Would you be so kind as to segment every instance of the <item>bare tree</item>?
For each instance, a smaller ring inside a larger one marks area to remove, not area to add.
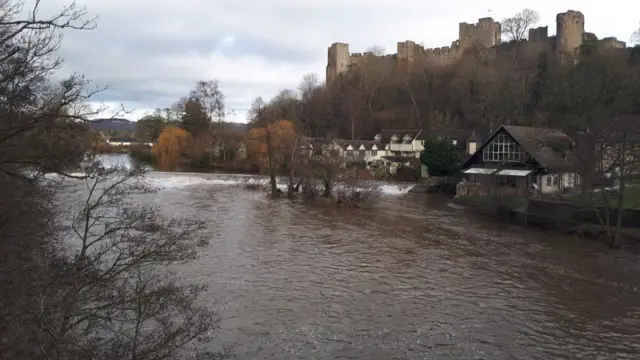
[[[503,19],[501,23],[502,33],[507,36],[511,40],[525,40],[528,34],[528,30],[539,22],[540,18],[539,14],[536,11],[526,8],[511,17]]]
[[[204,111],[208,116],[210,121],[215,122],[220,122],[225,120],[227,113],[225,101],[225,96],[220,88],[218,80],[210,80],[206,81],[202,80],[196,83],[196,87],[190,92],[189,97],[199,102]]]
[[[131,195],[144,187],[129,183],[137,178],[137,172],[117,173],[92,164],[84,175],[71,174],[89,149],[87,132],[83,122],[103,109],[92,110],[87,105],[88,99],[104,88],[88,89],[88,81],[77,74],[56,83],[50,79],[62,62],[56,55],[64,29],[89,30],[95,26],[95,19],[87,17],[87,11],[73,4],[48,17],[39,15],[40,1],[21,1],[1,0],[0,5],[0,179],[0,271],[0,351],[3,358],[62,359],[78,358],[95,359],[150,359],[187,358],[194,354],[184,352],[215,324],[215,314],[193,304],[203,287],[181,284],[166,273],[164,265],[193,258],[200,239],[191,235],[201,226],[194,222],[166,219],[155,209],[133,206]],[[68,226],[60,220],[68,211],[60,204],[74,196],[49,177],[48,172],[88,181],[90,197],[81,202],[80,215]],[[68,252],[70,244],[76,252]]]
[[[137,205],[134,201],[135,196],[155,191],[146,185],[142,170],[117,168],[106,169],[97,161],[91,161],[84,167],[87,176],[83,183],[85,198],[65,229],[64,234],[69,234],[61,242],[54,270],[43,281],[44,286],[38,289],[40,307],[37,313],[39,353],[49,359],[83,358],[98,359],[170,359],[186,356],[195,357],[196,352],[221,357],[197,346],[207,340],[208,333],[216,328],[219,320],[217,314],[195,303],[206,288],[202,285],[182,283],[174,277],[168,266],[187,262],[196,258],[198,247],[206,245],[206,240],[197,233],[205,226],[201,221],[165,218],[157,207]]]
[[[640,45],[640,25],[639,25],[637,30],[635,30],[632,34],[631,39],[631,43],[634,45]]]
[[[250,122],[256,129],[260,129],[264,132],[259,135],[266,141],[267,159],[267,165],[270,181],[270,193],[273,198],[278,198],[280,193],[277,186],[276,169],[276,156],[273,141],[273,135],[274,125],[273,112],[271,108],[265,104],[262,98],[258,97],[253,102],[249,112]],[[261,140],[263,139],[250,139],[256,142],[257,149],[260,154]]]
[[[371,53],[375,56],[382,56],[386,54],[386,51],[384,47],[380,45],[373,45],[366,49],[367,53]]]
[[[607,123],[607,129],[602,133],[598,146],[597,160],[600,173],[613,180],[610,188],[605,186],[599,187],[592,186],[589,192],[590,198],[597,216],[611,247],[620,248],[623,226],[622,221],[626,208],[640,206],[640,203],[629,203],[628,198],[628,192],[635,190],[629,187],[633,181],[637,181],[640,173],[640,132],[637,127],[638,116],[618,116]],[[629,199],[636,199],[632,195]]]

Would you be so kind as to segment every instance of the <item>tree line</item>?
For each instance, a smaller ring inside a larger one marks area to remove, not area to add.
[[[144,172],[138,168],[105,168],[94,155],[85,122],[103,110],[91,111],[88,102],[101,89],[91,90],[82,75],[72,75],[62,80],[55,80],[54,75],[62,63],[57,54],[63,31],[89,31],[95,27],[96,19],[89,16],[86,10],[73,4],[47,18],[39,13],[40,2],[0,1],[0,190],[0,341],[0,357],[16,359],[221,359],[227,355],[223,352],[212,352],[208,340],[218,326],[220,316],[200,304],[205,288],[199,284],[180,281],[168,270],[173,265],[190,261],[207,241],[200,236],[201,221],[166,217],[159,208],[133,203],[134,195],[153,192],[144,181]],[[198,105],[198,114],[218,116],[219,105],[215,103]],[[193,128],[210,126],[195,116],[182,120]],[[211,89],[196,88],[195,95],[202,96],[198,91]]]

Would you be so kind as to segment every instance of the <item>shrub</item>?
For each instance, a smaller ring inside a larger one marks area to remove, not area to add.
[[[450,140],[446,139],[430,138],[424,142],[424,149],[420,156],[421,163],[427,166],[429,175],[439,177],[450,176],[458,173],[460,164],[460,157],[455,147]]]

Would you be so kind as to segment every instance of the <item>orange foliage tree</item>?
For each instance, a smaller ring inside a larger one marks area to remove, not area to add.
[[[156,159],[158,168],[165,171],[171,171],[176,169],[180,161],[182,155],[184,155],[191,145],[192,140],[190,134],[183,129],[173,126],[169,126],[162,131],[159,136],[157,142],[153,147],[152,151]]]
[[[265,127],[251,129],[248,135],[247,150],[249,154],[258,159],[261,169],[269,168],[269,148],[271,148],[271,160],[273,169],[283,166],[293,150],[295,145],[296,135],[295,125],[289,121],[285,120],[281,120],[273,124],[270,124]]]

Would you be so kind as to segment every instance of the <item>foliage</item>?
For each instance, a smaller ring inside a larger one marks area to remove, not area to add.
[[[135,138],[139,141],[146,143],[155,143],[160,135],[163,129],[166,127],[168,122],[166,118],[159,114],[155,113],[150,115],[147,115],[140,119],[136,123],[136,127]]]
[[[270,124],[260,128],[254,128],[249,131],[247,139],[248,153],[258,158],[262,168],[268,168],[268,161],[267,142],[269,136],[274,155],[274,168],[282,168],[287,166],[287,155],[291,155],[296,136],[296,130],[294,125],[289,121],[285,120],[281,120],[273,124]]]
[[[156,166],[156,160],[152,152],[150,147],[146,146],[132,146],[129,153],[133,161],[137,164],[141,166]]]
[[[205,109],[201,103],[195,99],[186,98],[181,106],[183,110],[181,121],[181,127],[193,136],[208,132],[210,129],[211,123],[210,118],[206,112]]]
[[[429,175],[438,177],[445,176],[450,176],[455,174],[459,171],[460,161],[460,157],[455,147],[450,140],[432,137],[424,141],[424,149],[420,156],[421,163],[427,166]]]
[[[159,169],[166,171],[171,171],[175,170],[179,164],[182,157],[186,155],[190,147],[192,140],[190,134],[183,130],[174,126],[169,126],[163,130],[158,139],[158,143],[153,146],[152,151]]]

